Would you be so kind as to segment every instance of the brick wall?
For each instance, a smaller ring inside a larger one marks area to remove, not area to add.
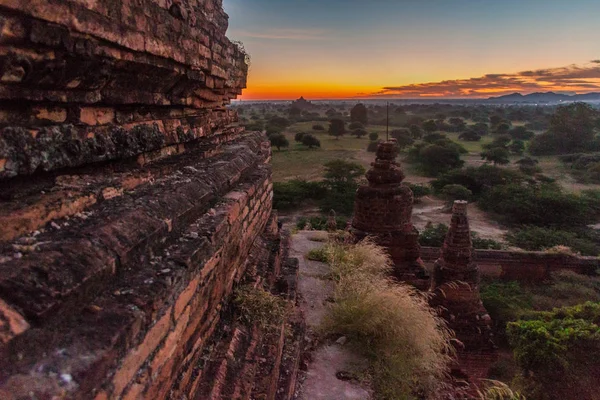
[[[497,277],[502,279],[522,281],[528,283],[539,282],[549,278],[551,273],[560,270],[568,270],[587,275],[595,275],[600,267],[600,259],[593,257],[584,257],[561,254],[553,254],[542,252],[529,252],[486,250],[475,250],[475,260],[483,276]],[[435,262],[440,256],[440,248],[424,247],[421,250],[421,258],[428,263]]]
[[[0,2],[0,261],[0,398],[149,399],[194,397],[198,391],[200,362],[235,285],[248,272],[280,265],[261,243],[278,235],[276,219],[272,216],[271,147],[264,134],[243,131],[236,113],[225,106],[246,86],[247,66],[244,53],[225,36],[229,21],[220,0],[37,0]]]

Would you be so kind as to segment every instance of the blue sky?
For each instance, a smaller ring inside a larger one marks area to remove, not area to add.
[[[399,0],[395,1],[381,0],[364,1],[348,0],[224,0],[224,6],[230,17],[229,38],[243,41],[253,60],[248,92],[267,92],[275,86],[290,88],[290,97],[304,86],[332,90],[343,87],[362,92],[377,88],[441,81],[449,79],[466,79],[493,73],[514,73],[526,70],[563,67],[573,64],[581,65],[600,57],[600,0],[503,0]]]

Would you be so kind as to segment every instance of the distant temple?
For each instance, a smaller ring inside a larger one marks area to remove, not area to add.
[[[294,108],[298,108],[302,110],[306,110],[314,108],[315,106],[312,102],[308,101],[301,96],[300,98],[292,102],[291,106]]]

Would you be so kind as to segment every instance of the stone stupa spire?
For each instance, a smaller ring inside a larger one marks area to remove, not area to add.
[[[398,154],[398,148],[395,140],[389,140],[378,145],[375,161],[366,175],[369,185],[364,185],[359,188],[356,195],[354,214],[352,222],[352,230],[355,240],[359,241],[368,236],[373,238],[377,244],[387,249],[394,264],[394,274],[398,279],[412,284],[421,289],[427,289],[429,285],[429,278],[420,257],[420,246],[418,240],[418,232],[411,222],[413,203],[413,194],[410,188],[402,183],[405,176],[399,165],[395,160]]]
[[[440,313],[447,321],[449,326],[455,333],[457,339],[462,343],[457,350],[461,351],[472,352],[494,350],[492,339],[491,320],[481,300],[479,292],[479,270],[474,260],[474,253],[467,214],[467,201],[456,201],[453,206],[453,212],[450,227],[441,250],[441,256],[435,263],[431,288],[432,292],[431,305],[438,308]]]

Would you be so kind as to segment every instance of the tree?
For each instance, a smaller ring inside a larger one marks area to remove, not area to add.
[[[304,132],[299,132],[295,134],[294,140],[299,143],[302,143],[302,140],[305,134]]]
[[[491,162],[495,165],[504,165],[510,163],[509,157],[509,153],[507,149],[502,147],[495,147],[487,150],[481,153],[482,159],[487,160],[485,161]]]
[[[457,184],[450,184],[443,187],[441,191],[442,196],[447,203],[450,207],[454,202],[454,201],[459,200],[470,201],[472,197],[473,193],[467,188],[461,185]]]
[[[322,125],[318,124],[314,124],[316,125],[313,125],[312,129],[315,131],[324,131],[325,129]]]
[[[362,129],[364,129],[364,125],[362,123],[358,122],[352,122],[349,126],[348,128],[351,130]]]
[[[358,122],[364,124],[362,125],[367,125],[368,123],[368,115],[367,108],[361,103],[359,103],[352,108],[350,113],[351,121],[354,122]]]
[[[508,133],[510,129],[510,125],[506,123],[502,123],[498,125],[496,129],[496,133],[501,134],[506,134]]]
[[[327,117],[332,118],[337,115],[338,115],[338,112],[331,108],[327,110],[325,114],[326,114]]]
[[[460,152],[454,148],[445,147],[438,144],[431,144],[422,148],[419,152],[419,160],[425,172],[430,175],[434,176],[451,169],[460,168],[464,163],[460,158]]]
[[[403,149],[413,144],[414,143],[414,139],[405,132],[401,130],[394,130],[391,135],[397,142],[399,149]]]
[[[371,132],[369,135],[369,139],[372,141],[376,141],[380,138],[379,137],[378,133],[374,132]]]
[[[286,135],[280,134],[274,134],[269,136],[269,139],[271,143],[271,145],[276,147],[280,151],[282,146],[283,147],[287,147],[289,146],[289,142],[285,136]]]
[[[412,136],[414,139],[418,139],[422,138],[423,134],[421,127],[418,125],[412,124],[409,129],[410,129]]]
[[[588,104],[584,103],[574,103],[567,105],[559,106],[551,118],[548,132],[534,137],[530,145],[530,152],[533,154],[564,154],[577,152],[591,150],[594,144],[595,129],[600,112],[596,110]]]
[[[339,137],[344,135],[346,132],[345,124],[343,120],[339,119],[332,119],[330,122],[329,130],[329,134],[339,139]]]
[[[491,117],[490,115],[490,122],[492,126],[496,126],[500,124],[502,122],[502,118],[500,116],[496,115],[492,115]]]
[[[359,164],[338,159],[329,162],[325,164],[325,170],[323,184],[328,190],[326,197],[322,200],[320,205],[322,211],[328,212],[333,209],[338,213],[346,215],[351,215],[353,210],[355,193],[358,187],[357,179],[365,173],[365,169]]]
[[[290,118],[297,118],[301,117],[302,113],[302,110],[299,108],[295,106],[292,106],[289,110],[289,114]]]
[[[515,163],[519,165],[519,170],[523,173],[527,175],[532,175],[540,171],[540,169],[538,166],[538,160],[529,157],[525,157],[525,158],[519,160],[515,162]]]
[[[422,124],[423,129],[427,132],[431,133],[436,131],[438,128],[437,123],[433,120],[428,120]]]
[[[351,134],[354,136],[355,136],[360,139],[362,137],[367,135],[367,132],[363,129],[354,129]]]
[[[453,128],[454,132],[459,132],[465,129],[466,125],[465,121],[461,118],[455,117],[453,117],[448,120],[450,124]]]
[[[306,146],[310,149],[314,147],[319,147],[320,149],[320,141],[314,136],[310,134],[304,134],[302,138],[302,144]]]
[[[506,148],[509,144],[511,141],[511,137],[507,135],[501,135],[497,137],[490,143],[485,145],[484,144],[484,149],[490,149],[499,147],[500,148]]]
[[[473,130],[467,130],[459,135],[459,139],[466,141],[477,141],[481,140],[481,137],[478,133]]]
[[[523,154],[523,153],[525,149],[525,145],[523,141],[521,140],[513,140],[509,146],[508,147],[511,153],[519,155]]]
[[[366,174],[363,166],[357,163],[345,161],[340,159],[335,159],[324,164],[325,168],[324,179],[324,184],[332,190],[343,189],[351,185],[356,185],[356,179]]]
[[[483,136],[488,134],[489,132],[489,127],[487,123],[479,122],[469,127],[471,128],[470,129],[477,133],[478,135]]]
[[[535,136],[534,132],[527,130],[527,128],[523,126],[517,126],[509,131],[508,134],[515,140],[529,140]]]

